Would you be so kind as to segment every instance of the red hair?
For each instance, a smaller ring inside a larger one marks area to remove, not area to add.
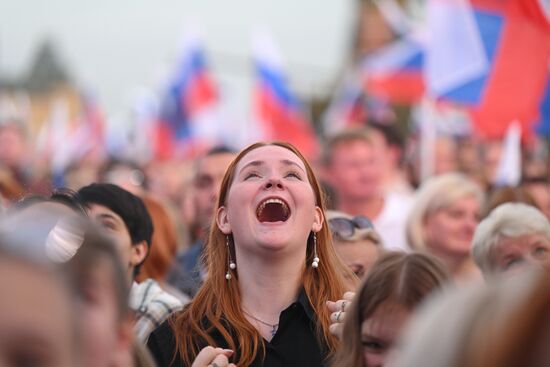
[[[168,209],[158,200],[148,195],[142,195],[141,198],[150,214],[153,223],[154,229],[149,253],[138,274],[137,280],[140,282],[150,278],[163,282],[167,273],[174,262],[177,250],[177,243],[178,239],[175,224]]]
[[[190,304],[170,320],[176,341],[177,350],[187,366],[191,364],[201,348],[207,345],[217,346],[210,333],[217,331],[225,341],[229,348],[237,352],[234,363],[240,366],[250,365],[255,359],[259,352],[265,353],[263,338],[256,329],[245,317],[241,309],[241,299],[238,284],[238,271],[234,271],[234,277],[228,282],[225,277],[228,255],[225,240],[225,236],[213,220],[206,246],[204,260],[208,270],[208,276],[204,284]],[[339,341],[329,332],[330,312],[325,305],[326,300],[340,299],[345,291],[343,273],[353,278],[353,274],[339,259],[334,251],[328,226],[324,225],[317,234],[317,253],[321,260],[317,269],[307,266],[314,260],[312,236],[311,235],[306,248],[306,262],[303,267],[302,284],[309,301],[316,314],[316,331],[319,344],[327,346],[330,357],[335,351]],[[223,206],[234,177],[236,167],[240,160],[251,151],[258,148],[271,145],[279,146],[291,151],[302,160],[306,168],[308,178],[314,192],[316,204],[324,211],[324,197],[319,184],[309,164],[302,154],[292,145],[282,142],[255,143],[241,151],[228,168],[222,182],[217,207]]]

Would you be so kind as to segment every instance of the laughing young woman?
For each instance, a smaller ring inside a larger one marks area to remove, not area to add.
[[[339,298],[345,292],[342,274],[351,273],[338,259],[331,245],[329,231],[324,222],[323,198],[318,182],[305,158],[291,144],[278,143],[256,143],[243,150],[228,168],[221,186],[215,221],[212,226],[206,249],[207,279],[191,304],[152,334],[148,344],[159,366],[190,366],[201,349],[211,346],[221,349],[208,348],[211,357],[204,365],[196,362],[192,366],[226,366],[229,359],[239,366],[327,366],[327,358],[334,353],[338,342],[329,332],[330,312],[324,305],[327,300]]]

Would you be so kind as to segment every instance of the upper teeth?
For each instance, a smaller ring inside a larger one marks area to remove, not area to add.
[[[262,211],[265,207],[268,204],[272,203],[276,203],[281,205],[286,209],[284,210],[288,210],[287,206],[285,202],[279,199],[275,198],[270,198],[263,202],[262,203],[258,209],[258,213]]]

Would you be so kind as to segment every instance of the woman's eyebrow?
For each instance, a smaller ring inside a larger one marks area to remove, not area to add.
[[[293,161],[285,159],[284,159],[280,161],[283,165],[290,166],[294,166],[298,168],[302,171],[305,172],[305,170],[297,163]]]
[[[256,160],[248,163],[241,168],[240,171],[242,171],[248,167],[250,166],[257,167],[262,166],[264,163],[264,161]]]
[[[303,168],[297,163],[291,160],[286,159],[282,159],[281,161],[280,159],[280,163],[286,166],[294,166],[298,168],[302,171],[305,172],[304,168]],[[260,160],[256,160],[248,163],[241,168],[240,171],[242,171],[248,167],[252,166],[254,167],[258,167],[266,164],[265,163],[265,162]]]

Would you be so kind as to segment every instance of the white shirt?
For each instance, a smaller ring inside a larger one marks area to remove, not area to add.
[[[410,247],[408,246],[405,233],[407,220],[414,201],[413,196],[403,194],[389,193],[385,195],[383,207],[379,215],[375,218],[373,222],[375,229],[381,237],[384,243],[384,248],[391,250],[399,250],[410,251]]]

